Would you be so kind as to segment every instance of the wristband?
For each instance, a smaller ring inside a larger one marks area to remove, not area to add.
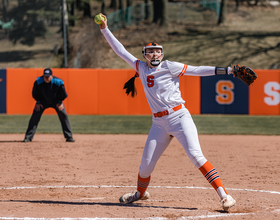
[[[228,68],[220,67],[215,67],[215,75],[227,75],[228,73]]]

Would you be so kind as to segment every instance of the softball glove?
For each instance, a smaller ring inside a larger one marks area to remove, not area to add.
[[[233,76],[238,78],[247,85],[249,86],[256,80],[257,76],[257,74],[249,67],[243,66],[238,64],[233,66],[232,65]]]

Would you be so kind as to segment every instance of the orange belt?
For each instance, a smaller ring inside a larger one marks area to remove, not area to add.
[[[164,110],[166,111],[158,112],[153,114],[155,118],[156,117],[162,117],[169,114],[169,111],[168,110]],[[182,105],[181,104],[177,106],[171,109],[173,109],[173,111],[176,111],[182,108]]]

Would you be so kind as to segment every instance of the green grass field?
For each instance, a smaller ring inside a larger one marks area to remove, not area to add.
[[[280,116],[258,116],[236,115],[193,115],[193,118],[198,130],[198,134],[228,134],[235,135],[233,134],[246,135],[280,135]],[[148,134],[152,121],[152,117],[150,116],[99,115],[70,115],[69,118],[73,133],[80,134]],[[7,133],[25,133],[31,115],[0,115],[0,133],[4,134]],[[62,133],[61,126],[57,115],[43,115],[37,129],[37,133]]]

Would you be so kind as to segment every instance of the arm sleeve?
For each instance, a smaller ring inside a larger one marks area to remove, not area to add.
[[[215,68],[217,67],[207,66],[194,66],[188,65],[184,74],[183,75],[201,76],[210,76],[215,75]]]
[[[118,41],[108,28],[107,26],[105,29],[101,29],[101,32],[109,44],[116,54],[126,62],[134,69],[136,70],[136,64],[137,58],[136,58],[126,50],[122,44]]]
[[[225,68],[221,67],[205,66],[195,66],[187,65],[182,63],[169,61],[166,61],[167,64],[171,72],[174,77],[180,77],[184,75],[199,76],[210,76],[217,75],[232,74],[231,72],[231,68],[229,67]]]

